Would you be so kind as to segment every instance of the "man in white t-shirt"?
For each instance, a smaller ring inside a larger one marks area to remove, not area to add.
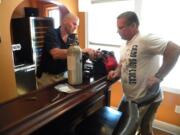
[[[155,85],[160,83],[167,74],[168,74],[175,64],[177,60],[180,53],[180,47],[172,42],[163,39],[155,36],[152,34],[142,35],[139,31],[138,26],[139,28],[139,21],[137,15],[133,12],[129,11],[121,14],[117,17],[117,24],[118,32],[122,39],[127,40],[126,44],[122,47],[120,60],[119,65],[116,70],[110,71],[108,75],[108,79],[112,79],[116,77],[120,77],[122,83],[124,94],[125,99],[128,100],[136,101],[141,98],[145,96],[148,90]],[[147,105],[139,108],[140,116],[140,135],[153,135],[152,126],[152,122],[154,118],[156,112],[162,100],[163,96],[162,91],[155,99]],[[161,54],[163,57],[163,62],[161,66],[159,64],[159,57]]]

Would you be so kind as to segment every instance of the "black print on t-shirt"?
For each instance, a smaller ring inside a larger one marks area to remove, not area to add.
[[[134,45],[133,44],[132,49],[130,53],[129,62],[129,69],[128,67],[129,73],[128,71],[129,75],[129,84],[136,84],[137,80],[136,82],[137,77],[136,79],[136,74],[137,60],[137,55],[138,45]]]

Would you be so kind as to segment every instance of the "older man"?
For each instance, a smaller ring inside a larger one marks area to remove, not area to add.
[[[67,71],[67,50],[69,46],[68,47],[67,40],[68,36],[73,33],[77,28],[79,24],[79,18],[75,15],[71,13],[67,13],[62,19],[62,22],[60,27],[56,29],[51,29],[46,33],[45,40],[44,48],[43,52],[42,57],[39,68],[37,72],[38,74],[37,78],[38,88],[42,88],[47,86],[55,82],[57,82],[64,79],[64,72]],[[89,48],[87,48],[82,50],[83,52],[87,52],[91,57],[94,57],[95,53],[95,51]]]

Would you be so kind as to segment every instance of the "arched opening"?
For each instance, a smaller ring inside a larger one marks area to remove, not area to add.
[[[11,21],[10,26],[11,24],[11,37],[13,56],[14,66],[14,70],[16,83],[16,87],[18,95],[22,95],[34,90],[37,90],[36,79],[36,72],[40,62],[41,57],[44,44],[44,39],[46,31],[51,27],[56,27],[57,29],[60,25],[61,19],[64,15],[68,13],[69,11],[62,3],[56,4],[43,0],[24,0],[15,8],[13,13],[12,14]],[[59,24],[56,23],[59,22]]]
[[[80,45],[81,43],[83,48],[84,44],[84,18],[83,13],[79,13],[78,10],[78,0],[52,0],[24,0],[13,1],[9,2],[9,0],[2,0],[0,4],[0,19],[1,17],[0,26],[0,40],[1,38],[0,45],[0,90],[1,88],[0,95],[0,103],[9,100],[18,96],[17,92],[16,85],[13,62],[12,51],[11,33],[10,28],[10,23],[13,16],[14,18],[14,13],[16,9],[22,2],[27,1],[27,2],[30,1],[32,5],[30,6],[33,7],[37,7],[36,2],[39,1],[44,1],[50,4],[60,5],[64,6],[65,4],[69,10],[70,9],[71,12],[79,16],[80,16],[81,20],[82,20],[79,27],[78,33],[81,33],[82,36],[80,36]]]

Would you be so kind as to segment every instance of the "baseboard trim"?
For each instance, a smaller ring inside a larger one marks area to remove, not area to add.
[[[164,131],[173,135],[180,135],[180,127],[172,124],[167,123],[162,121],[156,120],[154,120],[153,125],[153,127],[161,130]]]

